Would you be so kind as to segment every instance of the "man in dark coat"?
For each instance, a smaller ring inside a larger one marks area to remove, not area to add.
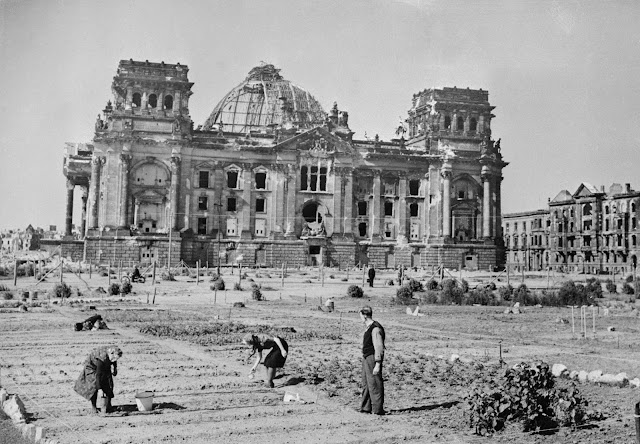
[[[376,273],[374,268],[373,266],[369,266],[368,275],[369,286],[372,287],[373,287],[373,283],[375,278]]]
[[[363,338],[362,384],[362,398],[360,412],[365,413],[372,413],[378,415],[384,415],[384,388],[382,374],[382,364],[384,357],[384,345],[385,335],[384,328],[376,321],[372,320],[372,308],[369,306],[364,306],[360,311],[360,317],[366,328]]]

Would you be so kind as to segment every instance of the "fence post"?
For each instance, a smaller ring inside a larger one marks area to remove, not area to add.
[[[155,285],[156,277],[156,261],[154,261],[153,264],[152,281],[152,285]]]
[[[63,278],[64,264],[64,260],[65,259],[61,258],[60,269],[60,283],[63,283]]]
[[[636,444],[640,444],[640,402],[635,404],[634,413],[635,426],[636,436]]]
[[[18,260],[15,260],[14,269],[14,287],[17,286],[17,274],[18,264]]]
[[[200,265],[200,261],[197,261],[196,264],[196,285],[199,285],[199,275]]]

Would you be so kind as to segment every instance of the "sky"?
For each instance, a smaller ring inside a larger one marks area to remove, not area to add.
[[[445,86],[488,90],[490,103],[495,106],[492,130],[494,139],[501,138],[502,155],[509,164],[503,171],[502,204],[505,214],[545,208],[548,200],[566,188],[572,194],[582,182],[608,188],[614,181],[640,189],[638,172],[640,139],[640,1],[516,0],[493,1],[439,0],[290,1],[138,0],[80,1],[58,0],[0,0],[0,229],[55,225],[64,230],[66,187],[62,170],[65,142],[91,142],[96,116],[112,96],[110,87],[120,59],[188,64],[193,94],[190,99],[190,112],[195,126],[203,123],[221,98],[244,79],[251,68],[263,62],[276,64],[284,78],[309,91],[328,111],[335,100],[341,110],[349,111],[349,123],[357,138],[379,134],[384,141],[393,138],[399,119],[407,116],[413,94],[428,88]],[[80,225],[79,188],[75,197],[74,223]]]

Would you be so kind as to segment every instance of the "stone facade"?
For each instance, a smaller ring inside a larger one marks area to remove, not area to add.
[[[593,273],[632,272],[636,266],[639,253],[640,230],[638,226],[638,210],[640,206],[640,192],[632,190],[630,184],[613,184],[606,193],[604,186],[599,189],[583,182],[573,194],[564,189],[555,198],[549,201],[548,208],[529,212],[509,214],[503,216],[503,229],[507,263],[520,270],[542,270],[551,269],[567,271]]]
[[[489,268],[497,265],[502,247],[500,192],[503,166],[500,142],[492,140],[490,125],[493,115],[487,91],[451,88],[425,90],[414,95],[408,118],[397,127],[397,140],[354,140],[346,111],[340,111],[335,103],[327,114],[310,94],[284,79],[272,64],[253,68],[247,78],[221,100],[204,124],[194,129],[188,110],[192,84],[188,81],[186,65],[122,60],[112,84],[113,98],[97,118],[92,144],[67,144],[63,171],[68,179],[67,232],[71,227],[74,186],[83,187],[84,259],[103,262],[116,258],[145,263],[178,264],[181,259],[188,263],[280,266],[283,262],[290,266],[315,265],[350,266],[369,263],[379,268],[399,266]]]

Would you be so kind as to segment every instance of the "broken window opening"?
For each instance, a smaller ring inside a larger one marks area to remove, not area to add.
[[[464,121],[463,117],[459,116],[457,118],[456,130],[459,131],[463,131],[464,129]]]
[[[470,126],[469,130],[475,132],[477,129],[477,121],[475,117],[472,117],[470,120]]]
[[[301,187],[300,189],[304,191],[308,189],[308,167],[306,166],[302,166],[301,169]]]
[[[310,170],[311,170],[310,179],[310,187],[311,191],[316,191],[317,187],[318,173],[318,167],[316,166],[312,166]]]
[[[204,218],[198,218],[197,227],[197,233],[200,235],[206,235],[207,233],[207,219],[203,217]]]
[[[366,237],[367,233],[367,225],[365,222],[361,222],[358,226],[359,234],[360,237]]]
[[[172,109],[173,107],[173,97],[170,95],[166,95],[164,98],[164,109]]]
[[[234,212],[236,211],[236,204],[237,202],[235,197],[229,197],[227,200],[227,211]]]
[[[201,210],[207,210],[208,208],[208,197],[206,196],[199,196],[198,199],[198,209]]]
[[[446,130],[450,130],[451,128],[451,117],[448,115],[446,115],[444,121],[444,127]]]
[[[152,94],[149,96],[148,103],[149,107],[152,108],[156,108],[157,106],[157,96],[156,94]]]
[[[256,210],[254,210],[258,213],[264,213],[265,211],[265,202],[266,202],[264,198],[257,198],[256,201]]]
[[[207,171],[199,171],[199,175],[198,182],[200,188],[209,188],[209,172]]]
[[[385,201],[384,208],[385,217],[386,216],[393,216],[393,202],[389,201]]]
[[[257,172],[255,175],[255,185],[256,189],[266,189],[266,173],[264,172]]]
[[[139,93],[135,93],[133,94],[132,105],[134,105],[136,107],[141,107],[141,94]]]
[[[414,202],[415,203],[411,203],[409,207],[410,211],[410,217],[418,217],[418,204]]]
[[[414,196],[418,196],[419,194],[420,181],[418,180],[410,180],[409,183],[409,191],[410,195]]]
[[[234,189],[238,188],[238,171],[234,170],[227,172],[227,184],[228,188],[230,188]]]
[[[320,170],[320,191],[326,191],[327,175],[327,168],[325,167],[321,167]]]
[[[361,201],[357,203],[358,213],[359,216],[366,216],[367,214],[367,202],[363,201]]]

